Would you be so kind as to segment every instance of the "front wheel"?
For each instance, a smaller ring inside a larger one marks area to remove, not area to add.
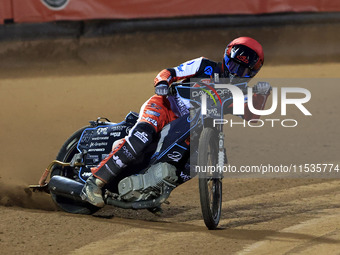
[[[216,174],[209,171],[209,167],[216,167],[218,164],[218,135],[214,129],[210,128],[204,128],[201,134],[199,142],[198,151],[198,165],[201,170],[199,174],[199,188],[201,208],[205,224],[209,230],[216,229],[219,223],[221,214],[222,202],[222,181],[221,177]]]

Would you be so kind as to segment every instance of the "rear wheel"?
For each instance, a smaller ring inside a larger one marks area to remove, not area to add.
[[[80,202],[73,200],[69,198],[54,194],[51,191],[51,195],[54,202],[63,210],[70,213],[81,214],[92,214],[99,210],[100,208],[94,206],[86,202]],[[80,152],[77,149],[77,145],[82,134],[85,129],[91,126],[87,126],[82,128],[77,131],[64,143],[59,152],[56,159],[63,162],[70,162],[75,154]],[[56,165],[51,169],[51,178],[56,175],[63,176],[75,180],[79,181],[77,173],[70,167],[63,167]]]
[[[199,142],[198,155],[198,164],[201,170],[199,174],[199,188],[201,207],[202,213],[206,227],[211,230],[216,229],[219,223],[220,218],[221,214],[222,200],[222,179],[218,174],[207,171],[209,166],[217,166],[218,162],[218,136],[215,130],[211,128],[204,128],[201,134]]]

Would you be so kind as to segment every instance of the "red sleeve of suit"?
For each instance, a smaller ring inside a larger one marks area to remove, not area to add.
[[[154,82],[154,86],[156,86],[158,84],[163,83],[170,84],[170,82],[172,79],[172,77],[170,71],[166,69],[163,70],[155,77]]]

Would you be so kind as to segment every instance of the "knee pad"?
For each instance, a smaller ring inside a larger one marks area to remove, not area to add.
[[[148,123],[144,122],[140,122],[132,129],[130,133],[126,138],[126,140],[129,145],[134,152],[138,155],[151,143],[154,138],[156,131],[154,127]]]
[[[120,173],[123,168],[127,166],[130,162],[134,161],[145,149],[152,141],[156,133],[155,129],[149,124],[144,122],[140,122],[130,132],[128,136],[120,140],[114,147],[113,151],[109,154],[107,158],[102,161],[98,167],[92,169],[92,173],[98,178],[102,180],[107,183]]]
[[[121,147],[115,154],[125,165],[132,161],[143,152],[148,145],[152,142],[156,133],[154,127],[149,124],[144,122],[140,122],[132,129],[127,137],[125,137],[125,141]]]

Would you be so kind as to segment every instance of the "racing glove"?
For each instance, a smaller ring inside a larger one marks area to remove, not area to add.
[[[157,85],[156,85],[155,89],[155,93],[160,96],[165,96],[169,94],[169,86],[167,84],[161,83]]]
[[[253,89],[254,93],[258,94],[265,95],[269,94],[272,88],[270,84],[267,82],[258,82],[258,83],[254,85]]]

